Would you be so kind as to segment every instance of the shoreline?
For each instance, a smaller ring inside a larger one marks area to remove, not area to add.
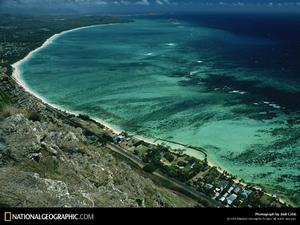
[[[11,65],[13,69],[12,76],[13,80],[27,92],[33,96],[37,98],[44,104],[46,104],[54,108],[65,112],[69,114],[78,116],[79,112],[72,111],[65,109],[62,107],[58,105],[51,103],[48,102],[45,98],[34,91],[30,88],[22,78],[21,75],[20,65],[29,59],[37,52],[46,47],[52,43],[58,38],[63,35],[69,33],[76,31],[90,28],[95,27],[107,26],[111,25],[120,24],[118,23],[112,23],[108,24],[103,24],[86,26],[72,29],[60,32],[55,34],[50,37],[39,47],[35,49],[30,52],[22,59],[18,61]],[[121,133],[122,131],[115,128],[111,125],[97,118],[91,118],[102,125],[108,129],[112,130],[115,133]]]
[[[21,75],[20,65],[33,56],[37,52],[41,50],[49,45],[58,38],[63,35],[69,33],[80,30],[96,27],[106,26],[118,24],[120,23],[111,23],[109,24],[103,24],[86,26],[63,31],[59,33],[55,34],[50,37],[39,47],[35,49],[30,52],[22,59],[18,61],[11,65],[13,69],[12,77],[18,85],[24,88],[24,90],[40,100],[44,104],[46,104],[54,108],[72,115],[78,116],[81,112],[77,112],[66,109],[58,105],[48,102],[45,98],[34,91],[30,88],[22,78]],[[90,118],[94,120],[101,125],[102,125],[107,129],[112,131],[114,134],[119,134],[125,131],[120,128],[116,128],[115,126],[104,121],[99,118],[92,117]],[[155,145],[162,144],[168,141],[161,141],[158,139],[154,139],[145,137],[138,135],[133,135],[138,139],[150,144]],[[215,163],[212,162],[207,159],[208,166],[215,167],[221,172],[228,172],[221,168]]]
[[[35,49],[30,52],[22,59],[18,61],[11,65],[13,69],[12,76],[13,80],[29,94],[41,101],[41,103],[47,105],[56,109],[64,112],[68,114],[77,116],[81,113],[78,111],[74,111],[68,110],[58,105],[48,102],[45,98],[34,91],[28,86],[21,76],[21,72],[20,65],[33,56],[37,52],[46,47],[52,43],[58,38],[63,35],[71,32],[90,28],[95,27],[107,26],[109,25],[120,24],[118,23],[111,23],[109,24],[103,24],[86,26],[63,31],[59,33],[55,34],[50,37],[39,47]],[[101,125],[106,129],[112,132],[117,135],[125,131],[120,128],[117,128],[113,125],[106,122],[98,118],[90,117],[95,121]],[[147,143],[154,145],[165,143],[169,143],[168,146],[172,147],[168,141],[161,141],[158,139],[154,139],[145,137],[138,135],[133,135],[138,139]],[[219,166],[215,163],[211,161],[207,158],[207,163],[210,167],[214,167],[221,173],[228,172]],[[248,185],[247,183],[241,182],[242,178],[238,178],[233,182],[239,183],[244,186]],[[254,184],[250,183],[257,189],[261,189],[262,184]],[[187,152],[189,148],[185,148],[185,154],[189,155]],[[280,199],[283,203],[282,199]]]

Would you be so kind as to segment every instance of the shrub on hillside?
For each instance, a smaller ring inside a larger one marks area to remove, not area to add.
[[[37,112],[33,112],[29,113],[28,119],[34,122],[42,120],[41,119],[41,118],[40,114],[36,113]]]
[[[145,172],[152,173],[156,171],[157,167],[154,163],[150,163],[146,165],[146,167],[145,165],[143,169]]]

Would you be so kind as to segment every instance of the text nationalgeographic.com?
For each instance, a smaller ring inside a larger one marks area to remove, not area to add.
[[[5,212],[4,216],[4,220],[7,222],[14,221],[22,220],[31,221],[70,221],[90,220],[94,220],[94,214],[78,214],[74,213],[74,214],[69,213],[64,214],[54,213],[55,214],[47,213],[36,214],[24,213],[15,213]]]

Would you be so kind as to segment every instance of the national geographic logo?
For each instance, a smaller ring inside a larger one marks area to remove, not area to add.
[[[4,222],[11,222],[12,218],[12,216],[11,212],[4,212]]]
[[[4,219],[3,217],[4,222],[27,221],[81,221],[88,220],[92,221],[95,219],[94,214],[86,213],[88,214],[80,213],[20,213],[4,212]],[[0,220],[0,225],[1,225],[1,221]]]

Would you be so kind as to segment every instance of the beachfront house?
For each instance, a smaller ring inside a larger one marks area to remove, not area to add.
[[[121,135],[116,135],[113,137],[113,141],[116,143],[120,143],[124,141],[125,140],[125,136],[124,136],[120,134]]]

